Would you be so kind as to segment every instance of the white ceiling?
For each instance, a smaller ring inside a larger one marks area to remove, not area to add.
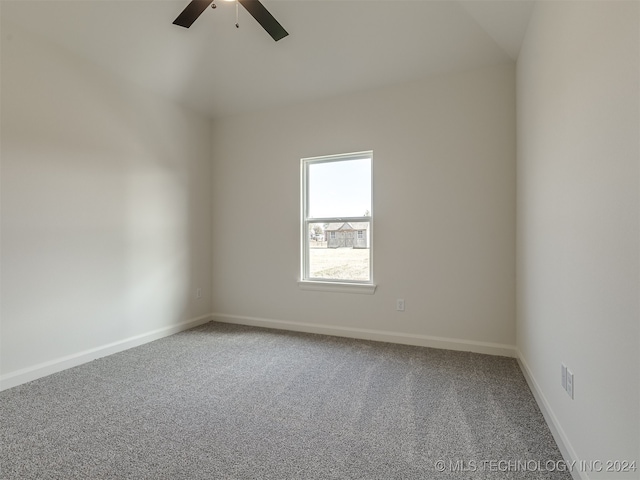
[[[218,8],[206,10],[189,30],[171,24],[189,0],[72,0],[13,1],[1,0],[1,20],[13,22],[52,41],[118,75],[215,118],[228,115],[398,83],[408,82],[447,72],[460,71],[512,61],[517,57],[531,11],[532,0],[260,0],[291,35],[276,43],[244,9],[240,7],[240,29],[235,29],[235,4],[217,0]]]

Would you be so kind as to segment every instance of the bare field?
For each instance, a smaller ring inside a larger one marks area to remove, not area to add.
[[[327,278],[349,280],[356,280],[369,281],[369,259],[370,249],[339,248],[335,249],[323,248],[310,248],[310,276],[314,278]]]

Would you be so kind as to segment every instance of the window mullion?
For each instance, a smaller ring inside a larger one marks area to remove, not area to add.
[[[364,216],[360,217],[337,217],[305,218],[310,223],[329,223],[350,222],[366,222],[370,223],[372,217],[368,216]]]

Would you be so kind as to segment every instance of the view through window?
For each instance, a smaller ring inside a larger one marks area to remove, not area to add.
[[[358,153],[302,159],[302,243],[303,247],[302,276],[303,280],[330,281],[362,283],[371,283],[372,245],[372,151]]]

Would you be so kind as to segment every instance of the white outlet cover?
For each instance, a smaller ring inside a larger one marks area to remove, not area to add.
[[[574,397],[574,377],[572,372],[568,369],[567,368],[566,379],[566,388],[567,392],[572,400]]]
[[[563,388],[563,389],[567,390],[567,369],[566,365],[562,364],[561,365],[561,384]]]

